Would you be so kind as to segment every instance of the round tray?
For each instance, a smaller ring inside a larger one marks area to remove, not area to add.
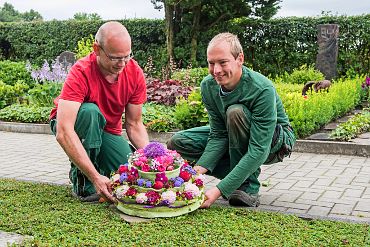
[[[183,207],[176,208],[172,208],[165,206],[161,206],[150,208],[145,208],[146,205],[136,204],[129,204],[123,203],[119,201],[116,205],[117,209],[124,213],[128,215],[141,217],[144,218],[149,218],[170,217],[174,217],[189,213],[196,210],[197,209],[202,205],[204,198],[204,194],[202,197],[197,200],[193,203]]]

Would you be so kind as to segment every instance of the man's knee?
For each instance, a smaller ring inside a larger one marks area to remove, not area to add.
[[[105,126],[106,121],[98,106],[96,104],[92,103],[83,103],[80,108],[77,115],[76,126],[80,126],[81,125],[85,126],[85,127],[90,125],[91,124],[95,125],[96,124],[102,128]]]
[[[84,103],[82,104],[81,105],[78,114],[79,116],[84,117],[88,117],[95,116],[101,114],[101,112],[97,105],[93,103]]]
[[[229,106],[226,112],[227,120],[227,124],[229,128],[232,127],[240,127],[241,124],[245,127],[249,128],[249,117],[250,113],[248,109],[246,109],[246,107],[240,104],[237,104]]]
[[[179,141],[178,142],[179,138],[179,134],[175,133],[177,134],[174,134],[171,138],[167,140],[166,144],[168,149],[173,150],[177,150],[175,149],[179,146],[177,145]]]

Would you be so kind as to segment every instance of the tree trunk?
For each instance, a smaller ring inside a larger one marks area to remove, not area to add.
[[[173,59],[174,51],[174,33],[173,29],[174,27],[173,23],[174,19],[174,5],[168,4],[165,0],[164,4],[165,12],[166,33],[166,37],[167,55],[167,61],[169,62],[172,57]]]
[[[191,53],[190,60],[193,66],[196,66],[197,60],[197,41],[199,33],[200,28],[199,30],[201,12],[201,8],[202,6],[200,2],[198,5],[194,6],[193,11],[193,15],[191,43]]]

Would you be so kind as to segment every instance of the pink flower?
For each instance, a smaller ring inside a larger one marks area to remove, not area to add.
[[[150,170],[150,166],[148,164],[144,164],[141,168],[141,170],[145,172],[149,172]]]
[[[130,187],[127,191],[126,194],[126,196],[135,196],[137,194],[137,190],[134,188]]]

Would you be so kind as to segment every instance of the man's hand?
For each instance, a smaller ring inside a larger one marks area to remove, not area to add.
[[[213,187],[205,192],[205,200],[201,206],[199,207],[202,208],[208,208],[221,196],[221,192],[220,191],[217,187]]]
[[[98,175],[100,176],[93,182],[96,190],[97,194],[101,196],[105,201],[109,201],[113,203],[117,201],[116,200],[112,195],[112,191],[111,187],[112,183],[109,178],[102,175]]]
[[[192,168],[198,173],[201,174],[205,174],[208,170],[205,168],[201,166],[197,165]]]

